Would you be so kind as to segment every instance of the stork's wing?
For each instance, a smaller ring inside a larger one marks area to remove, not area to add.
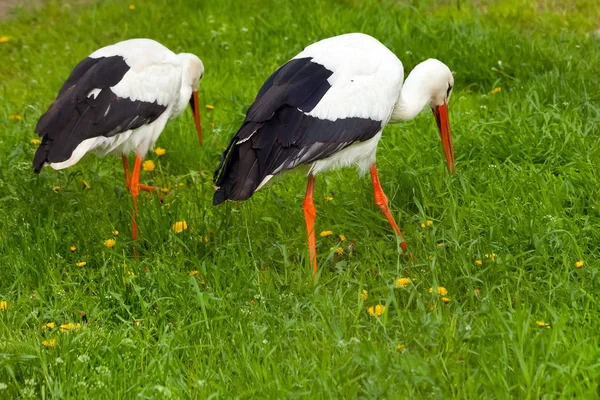
[[[68,160],[79,144],[87,139],[101,136],[108,137],[154,122],[167,108],[161,90],[173,90],[173,86],[177,84],[176,67],[171,64],[151,64],[133,70],[123,56],[114,55],[105,57],[87,58],[78,64],[60,90],[55,101],[38,121],[35,130],[43,139],[35,155],[33,165],[35,171],[39,172],[45,163],[58,163]]]
[[[402,71],[400,63],[400,82],[394,77],[389,84],[398,86],[389,97],[391,102],[381,98],[382,91],[377,86],[386,83],[379,72],[376,59],[366,69],[349,64],[328,68],[316,59],[302,53],[276,71],[261,88],[255,101],[247,112],[244,122],[224,153],[214,178],[217,189],[212,203],[216,205],[228,199],[247,200],[265,179],[284,170],[291,169],[301,164],[309,164],[328,157],[354,143],[368,140],[377,134],[388,121],[402,82]]]

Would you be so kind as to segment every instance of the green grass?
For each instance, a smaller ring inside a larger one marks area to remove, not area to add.
[[[414,1],[209,1],[157,0],[136,2],[134,11],[124,1],[109,1],[68,6],[56,1],[37,11],[18,11],[0,24],[0,35],[10,39],[0,45],[0,297],[9,307],[0,314],[0,398],[250,398],[596,398],[599,380],[600,190],[600,39],[594,34],[600,15],[596,2],[522,1]],[[306,178],[292,173],[244,203],[212,207],[212,172],[262,82],[275,68],[314,40],[358,30],[376,36],[399,56],[407,71],[427,57],[438,57],[454,70],[456,83],[450,109],[458,173],[448,175],[433,118],[426,112],[414,121],[387,128],[379,148],[378,168],[395,216],[409,244],[409,255],[402,255],[392,230],[373,202],[369,180],[348,169],[316,177],[317,231],[332,230],[336,235],[317,238],[321,276],[314,284],[308,264],[302,205]],[[173,188],[160,203],[157,195],[140,196],[141,258],[133,259],[130,231],[131,200],[125,188],[120,159],[87,157],[72,169],[31,173],[35,124],[76,62],[98,47],[132,37],[151,37],[178,51],[194,52],[202,58],[207,70],[201,86],[201,101],[216,108],[203,114],[205,146],[199,149],[190,112],[170,123],[157,144],[168,151],[163,157],[148,155],[158,165],[154,172],[142,174],[142,182]],[[452,302],[445,304],[428,289],[439,285],[447,288]],[[408,289],[394,289],[394,281],[403,275],[415,281]],[[366,308],[380,303],[388,308],[380,318],[370,316]],[[81,329],[60,334],[58,324],[81,323]],[[177,235],[170,226],[184,219],[190,228]],[[118,230],[114,249],[102,244]],[[46,349],[41,341],[53,339],[58,345]],[[537,327],[536,320],[550,323],[550,329]],[[58,325],[50,331],[41,327],[50,321]],[[585,260],[584,268],[574,268],[577,260]],[[337,245],[345,254],[332,254]],[[92,187],[83,190],[82,178]]]

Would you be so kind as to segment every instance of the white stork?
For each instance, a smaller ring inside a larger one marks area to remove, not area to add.
[[[93,152],[101,156],[108,154],[121,154],[125,171],[126,183],[133,197],[134,211],[132,215],[133,239],[137,240],[136,214],[138,190],[153,190],[154,187],[139,184],[139,177],[142,161],[149,149],[153,147],[168,121],[181,115],[189,103],[193,110],[198,139],[202,145],[198,92],[199,84],[204,72],[204,65],[197,56],[187,53],[176,54],[158,42],[148,39],[130,39],[99,49],[77,64],[60,90],[55,101],[38,121],[35,131],[43,138],[34,158],[33,167],[37,174],[46,164],[57,170],[76,164],[86,153]],[[136,157],[131,177],[128,169],[127,155],[135,151]]]
[[[428,105],[433,110],[443,145],[449,171],[454,173],[454,159],[447,106],[454,82],[450,69],[439,60],[429,59],[416,66],[403,84],[404,73],[402,63],[392,52],[376,39],[365,34],[353,33],[322,40],[309,46],[273,73],[264,84],[247,112],[244,122],[225,150],[214,178],[217,189],[212,204],[217,205],[227,200],[245,200],[269,181],[274,175],[304,164],[309,166],[307,190],[303,206],[308,236],[309,256],[315,276],[317,269],[314,223],[316,212],[313,202],[315,175],[319,172],[355,164],[362,173],[370,170],[376,203],[401,239],[405,251],[406,243],[388,207],[388,200],[381,187],[375,162],[377,146],[385,125],[413,119]]]

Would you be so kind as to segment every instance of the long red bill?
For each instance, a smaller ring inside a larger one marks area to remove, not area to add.
[[[453,150],[449,119],[447,102],[442,105],[434,107],[433,110],[444,150],[449,172],[451,173],[455,172],[454,154]]]
[[[193,105],[194,119],[200,145],[201,146],[203,145],[202,132],[201,126],[200,111],[200,104],[197,91],[193,91]]]

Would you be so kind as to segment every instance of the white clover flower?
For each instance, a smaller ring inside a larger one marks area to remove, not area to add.
[[[82,363],[88,363],[86,362],[90,361],[90,357],[86,354],[83,354],[77,357],[78,361],[80,361]]]

